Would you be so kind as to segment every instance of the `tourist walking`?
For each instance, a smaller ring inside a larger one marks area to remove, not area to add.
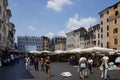
[[[39,61],[39,59],[37,55],[35,58],[34,56],[34,68],[37,72],[38,71]]]
[[[74,57],[70,56],[69,61],[69,65],[73,65],[73,58]]]
[[[45,62],[46,71],[47,77],[50,77],[50,58],[51,57],[47,56]]]
[[[101,75],[101,78],[108,79],[107,75],[108,77],[108,72],[109,64],[108,66],[109,58],[107,54],[104,55],[106,56],[103,56],[101,60],[102,60],[101,66],[103,67]]]
[[[45,63],[44,65],[44,59],[42,57],[40,61],[41,67],[41,71],[44,71],[44,67]]]
[[[10,54],[11,62],[13,65],[15,62],[15,60],[14,62],[15,58],[14,54]]]
[[[25,62],[26,70],[30,69],[30,58],[27,54],[27,56],[25,56]]]
[[[79,60],[79,65],[80,77],[82,79],[84,79],[85,75],[85,73],[87,66],[87,59],[83,56],[81,56]]]
[[[92,69],[93,59],[90,57],[88,57],[88,62],[87,60],[88,64],[88,74],[91,74],[92,73]]]

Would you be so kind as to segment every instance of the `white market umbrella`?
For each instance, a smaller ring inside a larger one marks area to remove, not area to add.
[[[93,48],[86,48],[81,50],[83,52],[89,52],[93,51]]]
[[[41,51],[41,53],[51,53],[51,51],[46,50],[42,50],[44,51]]]
[[[101,51],[99,50],[103,51],[107,51],[108,49],[107,48],[99,47],[93,47],[90,49],[94,50],[98,50]]]
[[[70,52],[79,52],[83,49],[79,48],[76,48],[69,51]]]
[[[53,52],[55,53],[53,54],[58,54],[63,53],[65,52],[61,50],[57,50]]]
[[[120,63],[120,57],[117,57],[115,60],[116,63]]]
[[[115,50],[111,49],[110,49],[102,47],[95,47],[97,46],[94,47],[83,49],[83,51],[106,51],[110,52],[111,50],[111,52]]]
[[[29,53],[36,54],[34,53],[41,54],[41,52],[39,51],[29,51]]]
[[[66,50],[65,52],[64,50],[64,53],[68,53],[70,52]]]

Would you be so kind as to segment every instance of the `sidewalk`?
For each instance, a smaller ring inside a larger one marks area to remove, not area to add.
[[[19,64],[15,63],[17,64],[7,66],[5,67],[0,67],[0,80],[35,80],[33,76],[29,73],[30,72],[26,70],[24,64],[22,60],[20,60]]]

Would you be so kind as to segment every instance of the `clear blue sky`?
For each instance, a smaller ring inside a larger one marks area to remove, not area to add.
[[[57,35],[63,35],[68,32],[78,28],[81,26],[83,26],[87,28],[91,25],[92,26],[98,23],[99,23],[99,17],[98,13],[102,10],[114,4],[120,0],[7,0],[9,1],[9,5],[8,7],[11,11],[12,12],[12,16],[10,19],[11,22],[15,24],[16,32],[15,36],[25,36],[23,35],[32,36],[37,36],[46,35],[50,37],[50,36]]]

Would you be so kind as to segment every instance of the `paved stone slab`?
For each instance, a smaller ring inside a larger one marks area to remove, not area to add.
[[[41,70],[35,71],[33,66],[31,66],[31,69],[29,71],[25,70],[25,67],[23,62],[22,61],[18,64],[16,64],[12,66],[5,67],[1,67],[0,70],[0,80],[80,80],[79,77],[79,72],[77,71],[77,67],[71,66],[67,64],[69,63],[59,63],[57,62],[49,64],[51,65],[51,78],[47,78],[45,71],[39,71]],[[101,70],[100,72],[99,68],[93,68],[93,74],[90,75],[86,78],[83,80],[104,80],[100,78],[101,74]],[[120,80],[120,71],[109,71],[109,74],[111,78],[108,80]],[[69,77],[64,77],[59,74],[63,72],[69,72],[73,75]],[[40,69],[40,66],[39,67]]]
[[[45,72],[44,71],[40,71],[39,69],[39,71],[35,71],[32,65],[32,70],[31,68],[30,73],[34,76],[36,80],[80,80],[79,77],[79,72],[77,71],[77,67],[71,66],[67,64],[69,63],[51,63],[51,78],[47,78]],[[83,80],[104,80],[100,78],[101,75],[101,70],[100,72],[99,68],[93,68],[93,74],[90,75]],[[108,72],[111,78],[108,80],[120,80],[120,76],[119,78],[120,74],[120,71],[110,71]],[[68,71],[73,75],[69,77],[64,77],[59,74],[63,72],[68,72]]]

